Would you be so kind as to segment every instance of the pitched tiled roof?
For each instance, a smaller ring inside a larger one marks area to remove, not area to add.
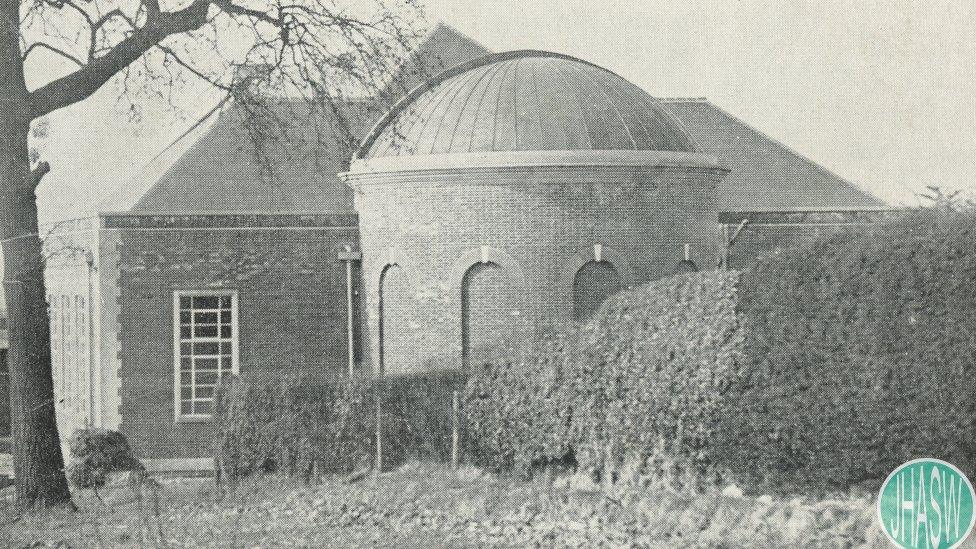
[[[491,51],[452,27],[443,23],[438,23],[416,47],[382,95],[391,100],[398,99],[435,76],[446,70],[466,62],[489,55]]]
[[[349,137],[363,135],[377,115],[371,102],[351,101],[339,105],[339,117],[324,108],[310,116],[308,106],[298,102],[285,102],[276,106],[277,116],[263,137],[255,140],[240,109],[233,107],[220,114],[219,118],[156,182],[132,207],[133,212],[191,212],[214,211],[257,212],[342,211],[352,209],[352,191],[337,179],[336,174],[346,169],[356,146],[356,140]]]
[[[715,156],[731,170],[718,188],[720,211],[804,211],[876,209],[885,207],[884,203],[845,179],[835,174],[754,128],[703,98],[672,98],[659,100],[663,107],[671,111],[702,150]]]
[[[353,151],[352,144],[326,132],[307,130],[276,141],[277,147],[270,147],[269,157],[280,164],[279,180],[263,178],[260,165],[254,158],[252,144],[240,119],[231,108],[220,116],[192,145],[182,147],[186,150],[138,201],[133,211],[332,211],[352,208],[351,191],[336,178],[336,173],[345,169]],[[794,211],[884,209],[885,204],[848,181],[785,146],[704,99],[661,99],[658,105],[673,114],[701,151],[715,156],[732,170],[718,188],[721,211]],[[432,60],[420,70],[415,59],[403,68],[404,90],[420,83],[420,77],[444,66],[459,64],[485,55],[489,51],[446,25],[438,25],[418,47],[418,57]],[[356,101],[342,108],[352,136],[362,138],[382,113],[374,105]],[[397,89],[386,95],[397,96]]]
[[[124,192],[102,206],[107,211],[131,210],[138,212],[195,212],[218,211],[253,212],[340,211],[352,209],[352,192],[335,175],[346,169],[360,138],[366,134],[387,108],[373,102],[358,100],[340,104],[340,117],[321,112],[311,121],[302,118],[302,104],[286,101],[276,107],[278,118],[284,119],[285,135],[274,131],[271,140],[263,140],[264,160],[255,158],[256,146],[238,109],[229,108],[184,138],[191,143],[178,143],[162,158],[152,164],[126,186],[145,189],[149,182],[141,178],[155,179],[151,186],[140,193]],[[407,90],[449,67],[490,53],[487,49],[447,25],[438,24],[418,45],[393,82],[382,95],[386,104],[403,96]],[[265,165],[274,166],[277,172],[271,175],[262,170]]]

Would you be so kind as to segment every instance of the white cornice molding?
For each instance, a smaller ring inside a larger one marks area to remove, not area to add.
[[[513,151],[394,156],[355,160],[348,171],[338,175],[347,181],[375,175],[390,174],[489,171],[497,172],[508,171],[521,171],[538,168],[628,167],[633,168],[686,168],[710,170],[729,171],[715,156],[691,152],[614,150],[595,151],[590,150],[570,150],[566,151]]]

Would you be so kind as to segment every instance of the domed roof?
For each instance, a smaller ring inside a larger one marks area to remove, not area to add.
[[[415,89],[382,118],[366,138],[357,154],[358,158],[503,151],[618,150],[696,152],[696,147],[677,121],[644,91],[611,71],[572,57],[549,52],[524,50],[491,55],[449,69]]]

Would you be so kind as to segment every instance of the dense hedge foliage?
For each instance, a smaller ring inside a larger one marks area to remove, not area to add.
[[[715,461],[713,445],[720,399],[736,373],[736,361],[740,338],[735,311],[735,272],[711,272],[680,275],[611,297],[579,334],[545,337],[524,350],[506,348],[475,364],[468,382],[466,409],[472,438],[488,450],[479,456],[498,468],[514,468],[521,474],[536,466],[555,463],[574,463],[597,475],[615,474],[626,464],[636,462],[648,473],[658,473],[647,468],[667,461],[669,466],[689,471],[713,473]]]
[[[619,295],[607,301],[580,334],[579,370],[576,376],[577,411],[574,428],[579,431],[579,462],[611,474],[628,463],[651,469],[644,473],[689,473],[700,478],[716,475],[716,429],[725,393],[737,374],[741,335],[735,308],[735,289],[738,273],[726,270],[674,276]]]
[[[467,436],[466,459],[481,466],[527,474],[540,467],[574,463],[571,423],[574,414],[572,349],[565,347],[575,339],[550,333],[524,347],[506,344],[472,359],[464,403]]]
[[[923,210],[906,213],[861,235],[835,235],[761,261],[742,277],[740,310],[747,327],[744,374],[733,389],[737,400],[726,415],[722,430],[729,452],[728,461],[738,475],[780,490],[795,487],[841,489],[860,484],[874,488],[898,464],[915,457],[937,457],[952,462],[970,474],[976,472],[976,374],[976,214]]]
[[[675,473],[707,483],[723,476],[747,489],[788,493],[812,493],[860,487],[874,489],[900,463],[919,456],[945,459],[972,476],[976,468],[976,214],[925,210],[910,212],[864,231],[826,235],[804,246],[773,253],[742,273],[719,271],[678,275],[612,296],[586,325],[573,333],[543,336],[529,346],[503,346],[470,361],[463,395],[465,458],[479,465],[526,474],[545,466],[574,466],[607,480],[635,472],[645,478]],[[373,456],[376,383],[354,381],[329,385],[239,383],[231,386],[223,403],[219,459],[233,476],[261,469],[280,469],[292,474],[310,471],[314,462],[323,470],[350,470]],[[393,379],[383,392],[384,438],[390,465],[409,457],[448,458],[452,391],[465,384],[461,373]]]
[[[908,212],[862,232],[825,235],[808,244],[771,255],[740,275],[718,272],[676,276],[613,296],[578,334],[545,339],[528,349],[505,349],[477,365],[467,387],[471,436],[488,449],[480,454],[484,461],[523,472],[541,464],[573,460],[588,471],[613,475],[635,464],[646,473],[683,472],[700,479],[722,474],[752,490],[810,493],[861,487],[873,490],[898,464],[916,457],[937,457],[952,462],[970,474],[976,473],[976,264],[976,214],[923,210]]]
[[[274,379],[259,376],[231,378],[218,391],[216,418],[219,429],[215,451],[217,475],[232,481],[259,472],[277,472],[290,476],[308,477],[316,472],[351,472],[355,469],[372,466],[376,455],[376,418],[377,394],[381,395],[383,466],[392,466],[408,458],[446,459],[450,453],[452,430],[452,392],[463,387],[463,379],[459,373],[447,372],[412,376],[388,377],[381,380],[353,379],[326,382],[293,377]]]

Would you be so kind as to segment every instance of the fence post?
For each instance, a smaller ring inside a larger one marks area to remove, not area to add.
[[[459,446],[460,414],[460,398],[459,391],[454,390],[452,394],[452,436],[451,463],[453,468],[458,468],[460,457]]]

